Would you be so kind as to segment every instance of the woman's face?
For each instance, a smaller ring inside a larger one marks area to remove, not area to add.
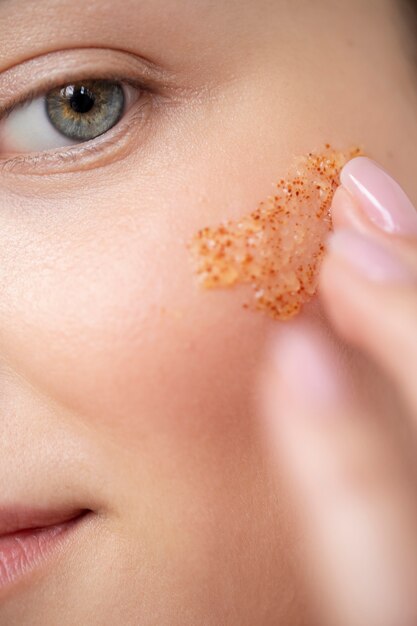
[[[0,108],[16,98],[81,79],[114,78],[146,85],[143,94],[130,86],[132,105],[115,130],[85,146],[62,146],[45,156],[49,128],[30,147],[22,130],[37,124],[26,117],[0,120],[1,291],[0,310],[0,506],[22,503],[29,506],[89,508],[98,513],[78,529],[67,549],[26,580],[0,593],[0,624],[62,625],[89,624],[193,625],[309,623],[295,578],[295,544],[283,491],[273,479],[259,437],[256,382],[269,330],[279,322],[243,309],[241,289],[205,292],[196,285],[186,244],[198,228],[249,212],[268,194],[294,158],[328,142],[342,149],[358,143],[393,173],[416,201],[414,166],[417,158],[416,97],[413,72],[396,3],[369,1],[216,0],[124,0],[120,2],[70,0],[2,0],[0,7]],[[359,357],[341,348],[341,363],[353,360],[367,385],[382,395],[383,383]],[[321,316],[314,303],[302,315]]]

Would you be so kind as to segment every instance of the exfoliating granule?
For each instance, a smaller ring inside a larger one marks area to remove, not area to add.
[[[339,176],[342,167],[350,159],[362,154],[362,150],[357,147],[345,152],[335,151],[327,144],[321,153],[311,153],[296,160],[296,165],[287,177],[277,182],[275,194],[262,201],[254,211],[238,220],[223,221],[219,226],[203,228],[196,233],[188,246],[194,258],[196,272],[201,285],[208,289],[232,286],[241,283],[249,284],[253,294],[242,306],[256,310],[263,311],[275,319],[286,320],[297,314],[303,304],[310,300],[316,291],[319,270],[325,250],[324,242],[332,226],[330,208],[333,195],[340,182]]]

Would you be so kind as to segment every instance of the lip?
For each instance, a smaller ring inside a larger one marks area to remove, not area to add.
[[[0,507],[0,591],[16,583],[27,576],[31,572],[45,564],[72,535],[82,522],[93,513],[90,509],[45,510],[23,507]]]

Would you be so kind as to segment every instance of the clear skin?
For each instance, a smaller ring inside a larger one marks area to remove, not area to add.
[[[416,203],[417,189],[414,167],[417,157],[415,72],[395,3],[368,0],[305,2],[231,0],[226,2],[148,0],[119,2],[38,0],[35,14],[28,0],[1,0],[0,33],[13,33],[13,37],[0,37],[0,98],[39,86],[55,71],[63,82],[69,68],[137,73],[142,66],[124,53],[151,60],[157,68],[155,103],[145,124],[131,123],[115,145],[65,164],[59,159],[17,162],[0,170],[1,286],[0,323],[1,503],[72,504],[97,510],[97,516],[54,561],[0,597],[0,624],[63,625],[120,623],[145,626],[312,624],[311,609],[297,578],[298,542],[285,486],[278,481],[265,452],[257,391],[270,333],[287,328],[261,315],[243,310],[240,290],[206,293],[196,286],[184,242],[200,227],[248,212],[270,193],[274,182],[284,174],[293,155],[303,154],[327,141],[341,149],[359,142],[400,181]],[[351,384],[360,386],[375,410],[402,414],[402,404],[383,374],[341,339],[336,342],[340,370],[354,368]],[[323,320],[316,301],[303,312],[302,319]]]

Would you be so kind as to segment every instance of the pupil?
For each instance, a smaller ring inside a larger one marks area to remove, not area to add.
[[[69,101],[71,108],[77,113],[87,113],[93,108],[95,101],[94,97],[88,89],[84,87],[80,87],[75,89]]]

